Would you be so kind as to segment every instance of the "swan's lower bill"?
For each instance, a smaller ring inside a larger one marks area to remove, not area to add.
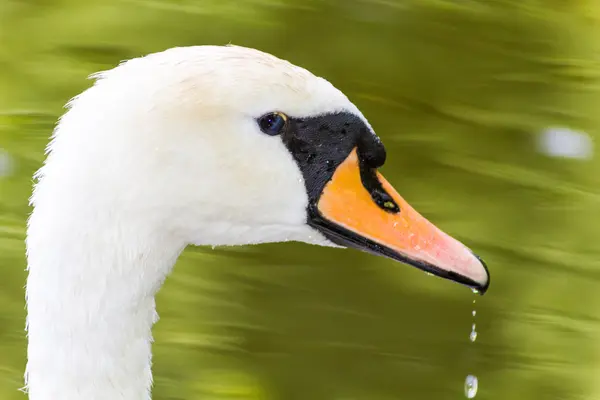
[[[484,294],[490,283],[489,274],[484,262],[464,245],[439,229],[411,207],[383,177],[376,170],[368,168],[361,160],[359,152],[355,149],[337,168],[316,202],[310,206],[309,224],[320,231],[330,240],[339,245],[355,248],[412,265],[432,274],[466,285]]]

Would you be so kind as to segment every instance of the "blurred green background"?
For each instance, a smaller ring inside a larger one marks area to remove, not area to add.
[[[476,302],[478,341],[469,342],[474,297],[469,290],[384,259],[352,251],[284,244],[228,249],[187,249],[157,298],[161,321],[155,326],[155,399],[411,400],[464,398],[463,382],[469,373],[479,377],[478,399],[600,399],[600,201],[600,162],[591,145],[600,136],[600,4],[595,0],[75,0],[0,0],[0,400],[20,400],[26,345],[24,326],[24,234],[33,172],[42,164],[44,147],[66,100],[90,86],[89,73],[114,67],[119,61],[175,46],[232,43],[261,49],[300,65],[332,81],[362,109],[388,148],[388,161],[382,171],[410,203],[441,228],[468,244],[487,261],[493,278],[490,292]]]

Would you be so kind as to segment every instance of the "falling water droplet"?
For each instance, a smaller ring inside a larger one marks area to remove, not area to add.
[[[476,376],[472,375],[468,375],[466,378],[464,388],[466,397],[470,399],[474,398],[476,396],[478,388],[478,380]]]
[[[475,341],[477,337],[476,325],[474,322],[472,325],[472,329],[469,337],[471,342],[473,342]]]
[[[472,324],[472,328],[469,338],[471,342],[475,342],[475,341],[477,337],[476,324],[474,321]],[[474,310],[473,308],[472,313],[473,318],[474,320],[477,313],[475,309]],[[475,307],[476,301],[474,298],[473,303],[473,307]],[[474,293],[478,293],[478,291],[474,289],[473,290]]]
[[[475,397],[477,393],[478,387],[478,378],[474,375],[467,375],[464,385],[465,396],[469,399],[471,399]],[[470,342],[474,343],[477,337],[476,324],[473,320],[471,331],[469,337]],[[475,307],[476,299],[473,299],[473,305],[472,316],[475,320],[476,312]],[[475,289],[472,290],[476,294],[479,292]]]
[[[473,288],[471,289],[474,294],[478,294],[479,292],[477,289]]]

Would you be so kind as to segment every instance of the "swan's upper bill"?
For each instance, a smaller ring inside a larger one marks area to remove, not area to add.
[[[377,171],[386,159],[385,148],[361,112],[331,83],[285,61],[259,51],[233,46],[199,46],[173,49],[128,61],[112,70],[95,75],[95,84],[73,100],[55,131],[32,198],[33,209],[27,233],[28,278],[27,287],[29,344],[27,373],[31,399],[147,399],[150,385],[150,329],[156,318],[153,297],[185,245],[236,245],[294,240],[323,245],[352,247],[413,265],[434,274],[473,287],[483,293],[490,283],[487,268],[467,247],[445,234],[413,210]]]

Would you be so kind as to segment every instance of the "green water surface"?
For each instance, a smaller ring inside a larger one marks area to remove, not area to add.
[[[600,399],[600,160],[553,158],[536,150],[540,132],[550,127],[565,127],[588,133],[592,140],[600,138],[600,2],[579,0],[344,0],[260,0],[0,0],[0,155],[11,164],[0,175],[0,400],[25,399],[19,390],[25,365],[24,236],[32,174],[42,164],[44,147],[65,102],[90,85],[88,74],[113,67],[122,60],[175,46],[234,43],[271,52],[325,77],[347,94],[367,116],[387,147],[388,161],[381,171],[411,204],[441,228],[466,243],[487,260],[493,278],[490,292],[476,301],[478,341],[469,342],[474,296],[464,287],[428,276],[413,268],[350,250],[319,248],[301,244],[281,244],[229,249],[187,249],[157,298],[161,321],[155,326],[155,399],[439,400],[464,398],[463,382],[468,373],[479,376],[478,400]]]

